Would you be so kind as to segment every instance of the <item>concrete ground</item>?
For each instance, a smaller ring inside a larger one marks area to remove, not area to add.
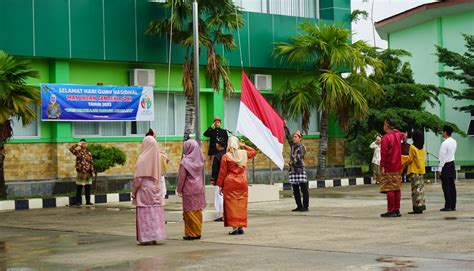
[[[295,207],[293,199],[286,197],[277,202],[249,204],[249,226],[244,235],[230,236],[220,222],[206,222],[203,226],[203,239],[199,241],[183,241],[183,222],[171,222],[167,224],[168,240],[157,246],[135,246],[135,210],[128,204],[109,204],[86,208],[60,208],[20,211],[0,212],[0,270],[322,270],[474,270],[474,180],[458,182],[458,210],[454,212],[440,212],[444,202],[440,184],[426,185],[427,211],[421,215],[407,215],[411,205],[409,183],[402,188],[402,218],[380,218],[379,214],[385,211],[385,197],[379,193],[376,185],[319,189],[311,191],[310,213],[295,213],[288,211]],[[177,205],[168,205],[167,210],[176,209]]]

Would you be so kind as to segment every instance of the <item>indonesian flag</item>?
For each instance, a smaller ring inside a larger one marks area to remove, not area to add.
[[[239,113],[237,124],[237,131],[244,135],[252,142],[266,155],[281,169],[283,169],[284,163],[283,155],[284,133],[284,121],[279,115],[259,92],[251,82],[243,70],[242,72],[242,89]]]

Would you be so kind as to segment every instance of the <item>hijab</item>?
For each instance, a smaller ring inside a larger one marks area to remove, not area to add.
[[[238,138],[234,136],[233,136],[228,139],[227,152],[227,157],[232,161],[239,165],[237,166],[243,167],[247,165],[247,159],[248,159],[247,155],[247,151],[243,150],[240,150],[240,147]]]
[[[424,138],[423,134],[419,131],[415,131],[412,136],[413,141],[413,145],[418,149],[420,150],[423,149],[424,143]]]
[[[204,157],[200,148],[199,144],[193,139],[188,139],[190,140],[185,141],[183,147],[183,152],[184,156],[182,159],[180,164],[182,165],[193,178],[197,178],[201,176],[203,171],[204,163]]]
[[[135,171],[134,178],[141,177],[149,177],[153,178],[157,183],[160,179],[160,154],[158,144],[153,136],[146,136],[143,141],[142,146],[142,151],[137,161]]]

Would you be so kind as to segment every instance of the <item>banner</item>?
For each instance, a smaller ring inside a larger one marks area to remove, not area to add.
[[[153,91],[152,87],[130,86],[106,86],[84,85],[58,84],[41,84],[42,112],[42,121],[154,121],[154,108]]]

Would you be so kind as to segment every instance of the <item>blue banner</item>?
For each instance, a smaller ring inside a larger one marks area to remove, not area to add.
[[[42,121],[154,121],[154,110],[153,91],[152,87],[130,86],[105,86],[83,85],[57,84],[41,84],[42,110]]]

